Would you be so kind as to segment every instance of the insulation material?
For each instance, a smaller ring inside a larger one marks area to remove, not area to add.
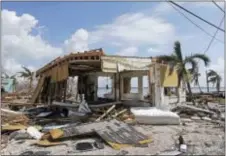
[[[42,138],[41,137],[43,136],[43,133],[39,132],[38,129],[37,129],[34,127],[31,126],[27,128],[27,133],[34,138],[38,140]]]
[[[102,56],[101,58],[102,68],[103,72],[115,72],[119,71],[120,72],[125,70],[129,71],[130,70],[146,70],[150,69],[148,67],[151,63],[151,59],[149,58],[130,57],[125,57],[109,56]]]
[[[135,118],[135,120],[139,123],[145,124],[162,125],[164,124],[169,125],[176,125],[180,124],[180,117],[175,113],[169,111],[165,111],[154,108],[148,107],[136,107],[132,108],[131,107],[131,112],[134,114]]]
[[[83,113],[91,113],[91,111],[86,101],[84,99],[79,106],[78,111],[78,112]]]

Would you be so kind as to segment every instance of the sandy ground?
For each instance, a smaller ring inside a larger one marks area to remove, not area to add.
[[[164,151],[169,150],[176,150],[176,143],[180,134],[184,137],[185,142],[188,146],[188,152],[185,154],[194,155],[224,155],[225,151],[225,142],[224,129],[215,124],[203,120],[197,121],[192,120],[190,121],[186,121],[185,124],[177,125],[173,126],[169,126],[137,125],[133,125],[137,130],[147,135],[152,137],[153,142],[148,145],[148,147],[130,147],[121,149],[128,152],[127,156],[128,155],[152,155],[159,154]],[[26,151],[49,151],[51,155],[113,155],[117,155],[120,151],[112,149],[110,146],[106,145],[104,149],[100,150],[98,149],[90,151],[82,152],[77,152],[75,149],[75,143],[79,140],[70,140],[63,142],[67,145],[61,145],[49,147],[38,147],[35,145],[30,145],[36,141],[32,140],[23,140],[25,141],[17,140],[11,140],[8,144],[8,146],[1,151],[1,155],[18,155]],[[85,139],[88,140],[94,140],[92,139]]]

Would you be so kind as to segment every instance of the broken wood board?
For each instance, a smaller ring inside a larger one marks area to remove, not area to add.
[[[115,108],[115,105],[112,105],[104,114],[99,117],[96,121],[100,121],[102,119],[108,114]]]
[[[124,109],[119,112],[114,114],[112,117],[115,118],[120,115],[126,112],[127,110],[128,109]]]
[[[109,121],[97,122],[84,124],[82,125],[66,127],[58,129],[54,129],[49,132],[52,139],[55,140],[65,138],[74,137],[72,136],[86,135],[94,133],[98,134],[99,136],[115,149],[119,150],[120,149],[124,147],[146,144],[152,141],[149,137],[141,133],[136,130],[131,126],[130,126],[125,123],[115,120],[111,120]]]
[[[122,148],[130,146],[134,146],[150,143],[152,140],[147,136],[139,132],[132,127],[122,122],[120,122],[116,120],[111,120],[106,127],[96,131],[97,134],[110,145],[114,148],[114,149],[119,150]]]
[[[26,129],[27,127],[21,124],[9,125],[11,124],[5,124],[7,125],[2,125],[1,127],[1,131],[12,131]]]
[[[6,123],[10,124],[14,124],[19,123],[25,125],[27,125],[28,121],[29,123],[29,118],[26,118],[28,117],[19,112],[17,112],[10,110],[5,109],[1,109],[1,118],[2,124]]]
[[[38,97],[38,96],[40,93],[44,83],[45,77],[46,76],[41,76],[43,77],[40,77],[36,88],[34,92],[30,101],[30,103],[35,103],[37,101]]]
[[[46,140],[40,140],[37,142],[33,144],[36,145],[44,147],[47,147],[61,145],[66,145],[67,147],[67,144],[66,143],[58,142],[49,142],[51,141],[44,139]]]
[[[88,104],[89,108],[93,109],[100,108],[109,107],[109,106],[121,104],[121,101],[115,101],[117,102],[112,102],[100,104],[96,104],[94,105]],[[54,101],[53,100],[52,105],[64,107],[71,108],[69,107],[74,108],[78,108],[79,106],[79,102],[78,104],[76,103],[77,104],[66,103]]]
[[[182,112],[187,111],[188,111],[192,113],[201,112],[209,114],[214,114],[214,112],[204,109],[193,106],[185,105],[179,105],[175,107],[171,110],[174,111],[180,111],[178,112],[184,111]]]

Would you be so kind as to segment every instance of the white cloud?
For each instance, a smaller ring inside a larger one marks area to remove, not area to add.
[[[155,54],[160,52],[160,50],[156,48],[150,48],[147,50],[149,54]]]
[[[81,52],[85,51],[89,49],[88,46],[88,42],[89,34],[87,30],[83,29],[78,29],[71,37],[70,39],[66,40],[65,40],[64,44],[64,48],[67,53],[74,52]]]
[[[162,1],[164,2],[159,2],[159,4],[155,7],[153,11],[155,14],[155,15],[159,15],[168,14],[172,12],[173,10],[174,12],[174,8],[170,5],[174,5],[169,2],[166,2]],[[175,2],[178,4],[181,6],[182,6],[187,3],[189,2]]]
[[[174,26],[160,18],[153,17],[142,13],[127,13],[129,14],[124,14],[118,17],[110,23],[101,25],[96,28],[96,30],[90,33],[90,42],[93,43],[101,42],[105,42],[105,41],[109,43],[113,42],[122,43],[121,45],[134,46],[148,44],[161,44],[159,45],[165,44],[174,39]]]
[[[48,58],[46,59],[51,59],[62,53],[62,50],[59,48],[55,48],[45,41],[43,39],[38,33],[38,35],[34,35],[33,36],[32,31],[40,28],[38,25],[38,20],[34,17],[28,14],[23,14],[19,16],[13,11],[4,10],[3,9],[1,19],[2,17],[2,53],[3,59],[7,60],[6,62],[7,64],[7,61],[12,63],[10,68],[11,68],[16,71],[23,62],[29,60],[29,62],[36,61],[38,60]],[[8,67],[5,68],[9,68],[9,65]]]
[[[116,55],[127,56],[133,56],[137,55],[138,51],[138,48],[136,47],[127,47],[129,48],[122,49],[120,52],[116,53]]]
[[[194,2],[190,4],[193,4],[193,6],[200,7],[216,7],[214,3],[210,1],[209,2],[205,1],[207,2],[203,1],[205,2]],[[218,5],[221,7],[222,7],[223,10],[224,8],[224,3],[226,2],[217,2],[215,1],[217,4]]]
[[[22,64],[18,63],[15,59],[11,58],[7,59],[4,59],[3,62],[4,66],[3,67],[4,71],[9,75],[12,75],[17,73],[18,72],[23,71],[22,66]],[[26,67],[32,71],[35,71],[35,67],[31,66],[28,66]]]

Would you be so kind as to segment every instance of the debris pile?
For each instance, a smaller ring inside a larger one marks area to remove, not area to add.
[[[224,119],[225,120],[224,116],[225,110],[225,106],[223,105],[217,104],[219,103],[213,103],[209,102],[206,104],[200,104],[197,106],[188,105],[182,104],[184,105],[179,105],[171,109],[173,112],[177,112],[178,115],[183,118],[190,118],[196,120],[203,120],[207,121],[223,123]]]
[[[197,117],[206,121],[212,121],[215,115],[215,121],[224,120],[223,113],[225,109],[217,105],[211,104],[197,107],[188,105],[179,105],[172,109],[173,112],[160,110],[155,108],[145,107],[138,107],[132,108],[123,105],[119,102],[114,102],[95,105],[88,105],[84,98],[78,105],[59,102],[53,102],[54,105],[48,107],[46,106],[32,106],[32,108],[26,107],[17,111],[1,108],[2,126],[2,131],[1,129],[2,137],[1,144],[2,148],[6,148],[7,144],[14,140],[21,141],[32,140],[34,141],[28,145],[34,145],[34,147],[51,147],[63,145],[63,146],[67,146],[67,140],[81,139],[81,141],[77,141],[69,153],[76,153],[103,149],[106,147],[105,144],[115,150],[120,150],[126,147],[148,147],[148,144],[153,142],[153,137],[142,132],[134,128],[134,125],[144,124],[149,125],[173,125],[180,126],[180,117],[187,117],[197,120]],[[175,152],[186,153],[188,146],[182,141],[182,142]],[[82,141],[84,138],[95,137],[99,139],[92,141]],[[116,153],[116,155],[128,154],[128,152],[124,150]],[[36,154],[36,152],[27,150],[21,154],[28,153]],[[45,153],[47,151],[40,151]],[[51,154],[51,152],[47,153],[45,154]]]

